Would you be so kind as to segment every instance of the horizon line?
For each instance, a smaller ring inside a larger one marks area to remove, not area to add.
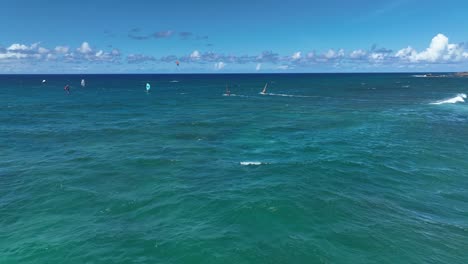
[[[245,74],[255,75],[278,74],[278,75],[285,74],[304,74],[302,75],[311,74],[412,74],[416,74],[449,73],[454,73],[465,72],[463,71],[425,71],[403,72],[397,72],[384,71],[380,72],[261,72],[263,73],[255,72],[256,73],[248,72],[242,72],[210,73],[131,73],[133,72],[125,73],[0,73],[0,76],[5,75],[247,75]]]

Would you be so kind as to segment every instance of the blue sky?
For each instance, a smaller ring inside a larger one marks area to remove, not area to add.
[[[199,0],[151,1],[133,0],[112,1],[108,0],[92,1],[25,0],[11,1],[2,5],[0,20],[0,73],[151,73],[308,72],[452,71],[468,70],[468,1],[368,0],[331,0],[318,2],[302,0],[276,1],[259,0],[215,1]],[[176,67],[175,60],[180,60],[180,66]]]

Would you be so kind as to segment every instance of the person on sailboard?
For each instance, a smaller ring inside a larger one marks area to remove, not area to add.
[[[65,91],[69,94],[70,94],[70,86],[67,84],[64,88]]]
[[[266,88],[267,90],[268,83],[266,83],[264,89],[263,89],[261,93],[260,91],[260,94],[265,95],[266,93]]]

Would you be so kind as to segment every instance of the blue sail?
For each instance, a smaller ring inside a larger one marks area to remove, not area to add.
[[[146,90],[149,91],[150,91],[151,87],[151,86],[148,82],[146,85]]]

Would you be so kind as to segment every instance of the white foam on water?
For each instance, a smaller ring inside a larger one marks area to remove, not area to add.
[[[171,83],[178,83],[180,81],[176,80],[172,80],[172,81],[169,82]]]
[[[268,93],[258,93],[262,95],[276,96],[287,97],[291,97],[304,98],[315,97],[313,96],[297,95],[284,94]]]
[[[453,104],[461,102],[465,102],[465,100],[463,100],[467,98],[467,95],[463,93],[459,94],[455,97],[448,99],[435,102],[431,103],[431,104],[435,105],[446,104]]]
[[[427,77],[427,75],[412,75],[412,77],[423,78]]]
[[[246,166],[258,166],[263,164],[262,162],[254,161],[244,161],[239,163],[241,164],[239,165]]]
[[[232,97],[242,97],[246,98],[250,96],[243,95],[233,94],[224,94],[221,96]]]

